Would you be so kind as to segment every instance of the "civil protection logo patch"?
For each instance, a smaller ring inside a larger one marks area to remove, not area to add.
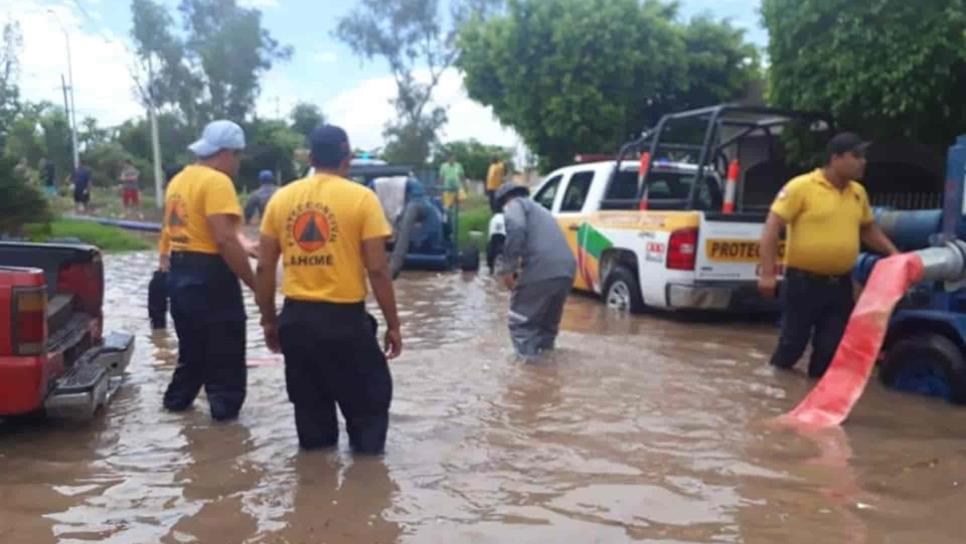
[[[288,229],[291,237],[288,245],[295,245],[304,252],[311,253],[321,250],[329,243],[336,241],[338,234],[338,228],[333,215],[326,206],[320,206],[308,204],[296,208],[288,218]]]

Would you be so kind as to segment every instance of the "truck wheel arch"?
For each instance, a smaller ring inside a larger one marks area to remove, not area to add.
[[[614,283],[619,281],[625,284],[629,291],[627,300],[628,310],[632,313],[640,313],[644,311],[645,307],[643,296],[640,286],[640,269],[636,255],[632,251],[620,249],[612,249],[604,252],[601,257],[600,267],[601,287],[601,296],[603,303],[610,305],[609,292]]]

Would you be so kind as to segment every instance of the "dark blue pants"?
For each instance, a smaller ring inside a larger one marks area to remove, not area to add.
[[[339,431],[336,413],[336,404],[345,419],[351,449],[357,453],[378,454],[383,452],[389,423],[389,408],[392,396],[392,381],[387,362],[375,335],[375,321],[366,312],[363,304],[337,304],[296,301],[288,299],[279,319],[279,337],[285,360],[285,370],[288,395],[294,406],[296,427],[301,447],[309,450],[337,446]]]
[[[237,417],[246,396],[246,338],[245,317],[240,282],[220,256],[194,253],[173,253],[171,261],[171,269],[168,275],[168,292],[171,303],[171,312],[179,342],[178,363],[164,397],[164,407],[173,411],[182,411],[190,407],[204,385],[213,419],[222,421]]]
[[[158,270],[154,272],[148,288],[148,311],[152,329],[162,329],[166,328],[167,315],[168,311],[167,273]]]
[[[838,277],[820,277],[794,269],[788,269],[782,287],[781,296],[783,307],[779,342],[771,361],[772,366],[783,368],[792,368],[801,357],[811,338],[812,350],[808,370],[809,376],[820,377],[826,371],[840,342],[854,305],[851,279],[849,275]]]

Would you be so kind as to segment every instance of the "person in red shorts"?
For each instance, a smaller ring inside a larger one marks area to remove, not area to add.
[[[121,173],[120,179],[122,186],[122,197],[124,208],[133,207],[139,207],[139,171],[130,161],[126,161]]]

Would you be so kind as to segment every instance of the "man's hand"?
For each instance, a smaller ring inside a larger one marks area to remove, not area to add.
[[[388,329],[386,333],[385,332],[384,348],[387,359],[391,360],[396,358],[401,354],[403,347],[403,342],[400,329],[396,328],[397,329]]]
[[[164,253],[159,255],[159,269],[163,272],[168,272],[170,269],[170,254]]]
[[[516,280],[515,275],[511,273],[512,274],[507,274],[503,275],[503,282],[507,289],[511,291],[515,290],[516,284]]]
[[[259,248],[259,242],[251,240],[239,231],[238,235],[238,239],[240,244],[245,252],[249,257],[257,259],[259,254],[258,252]]]
[[[261,321],[266,344],[270,351],[274,353],[278,353],[281,351],[280,342],[278,337],[277,322],[273,319],[264,319]]]
[[[777,280],[775,275],[767,275],[763,274],[759,277],[758,284],[758,289],[760,294],[764,297],[770,299],[775,298],[777,287]]]

